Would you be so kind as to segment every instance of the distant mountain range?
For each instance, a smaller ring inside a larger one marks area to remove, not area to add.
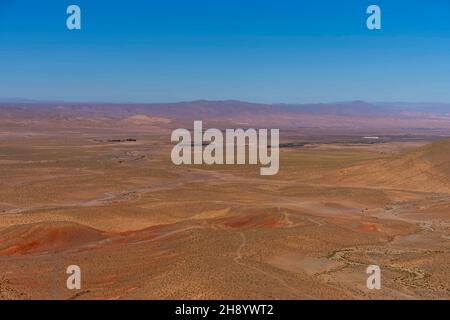
[[[450,113],[450,103],[421,103],[399,102],[380,102],[375,104],[379,106],[390,108],[407,111],[425,112],[438,113]]]
[[[0,123],[35,123],[41,120],[50,121],[54,124],[67,125],[84,122],[90,125],[108,122],[110,126],[122,125],[135,126],[143,126],[166,125],[179,121],[203,120],[212,123],[222,124],[231,123],[242,127],[249,126],[306,127],[329,127],[362,128],[382,127],[391,128],[450,128],[450,104],[442,103],[411,103],[399,102],[392,103],[382,102],[372,103],[361,101],[307,104],[271,104],[253,103],[235,100],[215,101],[202,100],[185,102],[167,103],[132,103],[128,104],[108,103],[81,103],[48,101],[48,102],[14,98],[15,99],[5,99],[0,104]]]
[[[0,98],[0,104],[40,104],[72,106],[84,106],[88,105],[95,106],[127,106],[127,108],[138,109],[144,108],[148,110],[160,112],[173,112],[180,108],[186,109],[188,108],[193,111],[205,111],[219,108],[223,109],[223,113],[246,110],[251,111],[283,111],[292,112],[341,114],[354,115],[372,115],[384,113],[392,113],[413,111],[418,112],[445,113],[450,113],[450,103],[404,102],[375,102],[355,101],[327,103],[290,104],[278,103],[273,104],[248,102],[236,100],[225,100],[221,101],[207,100],[201,100],[181,102],[163,103],[125,103],[91,102],[76,102],[53,100],[41,100],[13,97],[15,98]]]

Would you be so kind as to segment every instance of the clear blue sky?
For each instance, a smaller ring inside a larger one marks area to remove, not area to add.
[[[21,0],[0,0],[0,97],[15,97],[80,101],[149,102],[207,99],[237,99],[261,102],[285,102],[289,103],[343,101],[360,99],[371,101],[415,101],[450,102],[450,0],[385,0],[306,1],[298,0],[162,0],[158,1],[50,0],[31,1]],[[371,4],[378,4],[382,10],[382,31],[371,31],[366,28],[366,7]],[[71,4],[80,5],[82,13],[82,31],[69,31],[66,27],[66,7]]]

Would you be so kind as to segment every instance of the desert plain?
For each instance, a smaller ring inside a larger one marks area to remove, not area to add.
[[[360,102],[351,103],[343,114],[327,107],[317,114],[304,107],[300,113],[291,106],[260,106],[233,101],[212,103],[201,101],[179,105],[157,106],[57,105],[1,105],[0,113],[0,299],[450,299],[450,115],[443,113],[386,112],[361,114],[360,110],[368,106]],[[177,166],[172,163],[170,133],[175,127],[191,128],[193,119],[200,117],[211,127],[224,128],[251,127],[280,128],[280,170],[276,176],[260,176],[258,165],[201,165]],[[77,264],[82,270],[82,289],[73,291],[66,288],[66,267]],[[382,284],[381,290],[368,290],[366,268],[370,265],[381,266]]]

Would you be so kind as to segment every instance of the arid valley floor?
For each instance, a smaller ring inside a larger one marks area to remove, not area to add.
[[[259,176],[259,166],[174,166],[170,160],[170,131],[177,127],[191,127],[193,122],[170,115],[119,115],[113,119],[97,114],[87,120],[74,115],[26,117],[5,107],[0,125],[0,299],[450,299],[450,130],[440,124],[449,122],[449,117],[423,119],[428,129],[418,129],[414,122],[409,129],[366,127],[359,117],[354,120],[362,125],[298,127],[281,128],[280,171],[276,176]],[[82,289],[74,292],[66,288],[66,268],[74,263],[82,269]],[[382,290],[368,290],[366,286],[366,267],[371,264],[380,265],[382,272]],[[368,135],[378,135],[376,142],[363,138]],[[429,123],[441,122],[434,130]]]

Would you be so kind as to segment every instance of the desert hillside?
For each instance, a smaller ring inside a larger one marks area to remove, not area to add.
[[[357,185],[369,185],[429,192],[450,192],[450,140],[443,141],[438,141],[400,155],[396,155],[391,158],[374,161],[371,165],[363,164],[343,169],[339,171],[339,180],[345,183],[351,183]]]

